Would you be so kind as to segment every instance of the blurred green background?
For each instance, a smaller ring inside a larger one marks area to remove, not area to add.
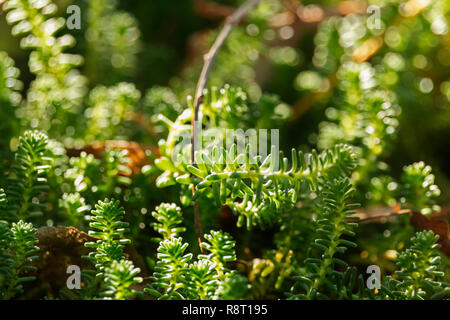
[[[399,181],[404,166],[421,160],[432,166],[441,194],[437,201],[447,213],[450,202],[450,38],[448,27],[450,20],[450,0],[422,1],[373,0],[369,1],[285,1],[267,0],[234,29],[218,56],[208,81],[208,86],[241,86],[248,94],[250,102],[270,109],[271,117],[259,119],[261,128],[279,127],[281,148],[288,154],[292,146],[308,152],[313,148],[324,149],[342,141],[361,148],[365,160],[362,176],[358,179],[359,201],[367,208],[377,205],[392,206],[395,202],[387,187],[391,181]],[[75,113],[82,116],[76,122],[69,116],[62,129],[45,127],[51,138],[59,139],[68,148],[80,149],[98,141],[119,139],[137,142],[155,147],[167,133],[153,118],[161,113],[173,121],[187,106],[186,97],[193,94],[203,61],[202,56],[212,44],[225,17],[244,1],[234,0],[211,1],[205,0],[88,0],[82,1],[56,0],[59,15],[67,18],[66,8],[73,3],[81,7],[81,30],[62,30],[76,37],[76,45],[66,51],[84,56],[84,64],[78,68],[87,79],[91,95],[83,100],[82,105]],[[382,132],[377,137],[371,130],[353,135],[342,128],[351,127],[358,116],[358,106],[350,106],[354,87],[373,80],[380,86],[395,93],[393,105],[398,106],[394,133]],[[126,102],[152,126],[152,133],[133,123],[110,121],[106,130],[97,123],[94,117],[83,117],[113,93],[95,89],[101,86],[113,86],[121,82],[134,83],[136,88],[123,88],[132,96]],[[407,223],[361,226],[361,250],[350,254],[357,261],[393,260],[388,257],[381,258],[394,242],[397,249],[404,246],[402,233]],[[20,48],[21,37],[11,37],[11,27],[7,24],[4,12],[0,17],[0,51],[7,51],[21,71],[19,79],[24,83],[23,94],[35,78],[28,68],[29,51]],[[263,255],[264,250],[273,247],[273,230],[242,233],[234,228],[234,222],[221,221],[222,225],[242,242],[241,254],[248,245],[256,256]],[[135,183],[148,193],[133,208],[137,215],[141,205],[150,210],[164,198],[176,201],[178,193],[162,189],[155,192],[145,177]],[[381,30],[370,28],[366,14],[368,5],[376,5],[380,7]],[[353,75],[356,68],[365,68],[367,79]],[[375,44],[376,49],[371,55],[364,51],[371,44]],[[137,222],[134,228],[135,237],[148,238],[140,235]],[[211,226],[218,221],[212,219],[204,224]],[[364,64],[344,64],[355,60]],[[140,249],[150,252],[143,242]],[[380,141],[368,142],[374,136]]]

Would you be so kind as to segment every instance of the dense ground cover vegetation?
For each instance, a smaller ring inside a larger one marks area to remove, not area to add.
[[[450,236],[447,217],[450,210],[450,35],[450,1],[442,0],[301,1],[297,0],[224,1],[0,0],[0,263],[0,299],[448,299],[450,295]],[[228,146],[219,146],[207,138],[193,148],[190,138],[199,139],[198,133],[224,139],[229,130],[256,131],[258,141],[239,136]],[[233,28],[215,56],[203,56],[212,46],[224,24]],[[279,136],[270,135],[267,155],[254,154],[262,133],[273,133],[276,128]],[[74,266],[81,268],[80,288],[69,285],[67,269]],[[77,11],[65,11],[71,4],[79,7],[79,28],[68,27]],[[228,19],[242,5],[248,10],[236,21]],[[203,65],[212,62],[207,78],[200,75]]]

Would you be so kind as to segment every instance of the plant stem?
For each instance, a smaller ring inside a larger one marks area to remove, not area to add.
[[[225,19],[225,24],[208,53],[204,55],[204,63],[196,88],[194,100],[194,115],[192,120],[191,137],[191,164],[196,166],[194,156],[196,151],[197,135],[197,127],[196,123],[198,120],[199,107],[203,101],[203,91],[205,87],[208,75],[218,52],[224,43],[234,26],[240,22],[250,9],[259,4],[260,0],[248,0],[232,14]],[[196,230],[199,240],[203,240],[203,233],[200,218],[200,213],[198,201],[194,200],[194,217]],[[195,186],[193,186],[193,193],[195,190]]]

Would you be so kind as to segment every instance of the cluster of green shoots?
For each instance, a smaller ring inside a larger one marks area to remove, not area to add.
[[[430,166],[421,161],[405,166],[397,178],[385,161],[393,151],[395,142],[408,118],[403,116],[407,101],[401,83],[410,76],[404,66],[406,58],[412,57],[418,66],[424,63],[408,45],[416,30],[427,25],[426,35],[435,40],[442,34],[436,26],[429,28],[429,18],[438,12],[445,16],[450,8],[440,7],[437,0],[428,11],[411,13],[411,24],[402,25],[390,15],[382,21],[383,31],[368,27],[366,15],[328,18],[321,23],[316,35],[311,70],[298,71],[294,87],[300,98],[309,94],[322,95],[326,118],[309,138],[317,149],[303,145],[292,148],[287,156],[270,140],[268,156],[255,155],[253,142],[245,137],[228,147],[218,146],[206,140],[190,157],[191,145],[179,146],[178,141],[191,137],[192,123],[197,119],[193,102],[191,80],[173,81],[173,87],[153,87],[143,96],[135,84],[123,81],[134,74],[141,44],[136,19],[130,14],[118,10],[117,1],[93,0],[87,4],[86,51],[86,69],[95,74],[91,91],[80,69],[84,57],[66,52],[75,45],[75,37],[64,33],[65,19],[55,17],[58,8],[51,0],[0,0],[14,36],[20,36],[22,48],[30,50],[29,67],[34,78],[24,98],[18,70],[6,53],[0,52],[0,170],[0,299],[28,298],[27,288],[36,284],[40,255],[39,228],[60,225],[75,227],[91,239],[83,243],[90,266],[82,271],[83,287],[70,292],[65,288],[41,294],[47,298],[100,299],[253,299],[276,298],[301,299],[441,299],[450,297],[450,286],[444,272],[448,266],[439,249],[439,236],[430,231],[416,231],[400,217],[398,238],[382,246],[397,253],[377,291],[366,287],[364,268],[368,262],[354,259],[355,253],[370,248],[359,235],[357,209],[373,205],[391,206],[398,203],[404,209],[426,216],[441,210],[436,201],[440,193]],[[289,117],[298,113],[274,95],[262,93],[251,67],[270,39],[269,17],[282,10],[278,2],[268,0],[247,17],[251,23],[245,31],[240,27],[229,37],[231,42],[217,58],[218,69],[211,74],[211,82],[221,85],[203,90],[198,116],[203,132],[224,140],[228,129],[270,129],[285,126]],[[156,146],[143,152],[144,164],[136,169],[136,155],[125,148],[104,147],[100,152],[92,152],[95,141],[121,140],[156,144],[155,135],[159,140]],[[380,40],[381,33],[386,33],[387,48],[372,63],[369,56],[362,60],[363,46]],[[282,48],[267,51],[272,60],[293,67],[301,60],[297,54]],[[231,232],[223,231],[217,222],[228,212],[236,228]],[[258,248],[258,257],[247,253],[263,237],[274,241],[268,246]],[[418,91],[425,92],[430,83],[421,79]],[[355,32],[348,23],[357,24],[364,32]],[[396,6],[389,2],[383,5],[387,13]],[[431,41],[427,51],[432,52],[439,41]],[[406,30],[400,40],[394,41],[399,30]],[[240,67],[246,72],[228,72]],[[383,233],[387,239],[394,227]],[[135,128],[143,122],[151,127]],[[382,242],[376,235],[368,238]]]

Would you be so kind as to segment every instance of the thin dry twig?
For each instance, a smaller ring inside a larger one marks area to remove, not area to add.
[[[198,15],[207,19],[221,19],[226,17],[230,15],[234,12],[234,8],[216,3],[203,0],[195,0],[194,5],[195,10]]]
[[[397,205],[392,208],[376,208],[365,211],[361,210],[355,214],[360,218],[359,223],[385,222],[389,218],[393,218],[405,214],[409,214],[409,218],[410,224],[422,230],[431,230],[436,234],[440,236],[438,242],[441,246],[440,251],[450,257],[450,233],[449,224],[446,217],[450,211],[450,206],[444,206],[440,212],[435,212],[427,216],[422,214],[419,212],[408,209],[400,209],[400,205]]]
[[[249,10],[259,4],[261,0],[250,0],[246,2],[229,16],[227,17],[224,25],[217,38],[207,54],[204,55],[204,63],[197,85],[194,100],[194,115],[192,123],[191,136],[191,161],[192,165],[196,166],[194,155],[195,155],[197,140],[197,126],[196,124],[198,120],[199,107],[203,100],[203,91],[205,87],[208,75],[218,52],[224,43],[234,26],[239,23]],[[194,201],[194,222],[199,241],[203,239],[203,232],[200,220],[199,206],[198,201]],[[196,191],[194,185],[192,191]]]
[[[336,83],[335,78],[336,74],[332,74],[327,77],[330,85],[327,91],[318,93],[314,92],[307,95],[295,102],[292,107],[293,111],[291,119],[293,121],[299,118],[303,115],[327,94],[333,89]],[[371,37],[355,48],[352,54],[352,60],[357,63],[362,63],[368,61],[378,53],[384,46],[383,36],[384,32],[382,34]],[[391,25],[397,26],[414,17],[421,13],[431,2],[420,2],[420,0],[410,0],[406,2],[405,7],[409,8],[405,14],[407,15],[405,16],[399,14]],[[339,4],[337,13],[326,9],[323,17],[332,16],[338,14],[344,16],[353,13],[365,14],[367,7],[357,1],[344,1]],[[300,12],[305,7],[301,6],[290,8],[291,12]]]
[[[411,209],[402,209],[400,210],[396,210],[383,212],[381,213],[369,214],[366,212],[357,212],[356,216],[360,218],[358,222],[361,223],[365,223],[372,222],[380,220],[382,220],[404,214],[408,214],[411,213]]]

